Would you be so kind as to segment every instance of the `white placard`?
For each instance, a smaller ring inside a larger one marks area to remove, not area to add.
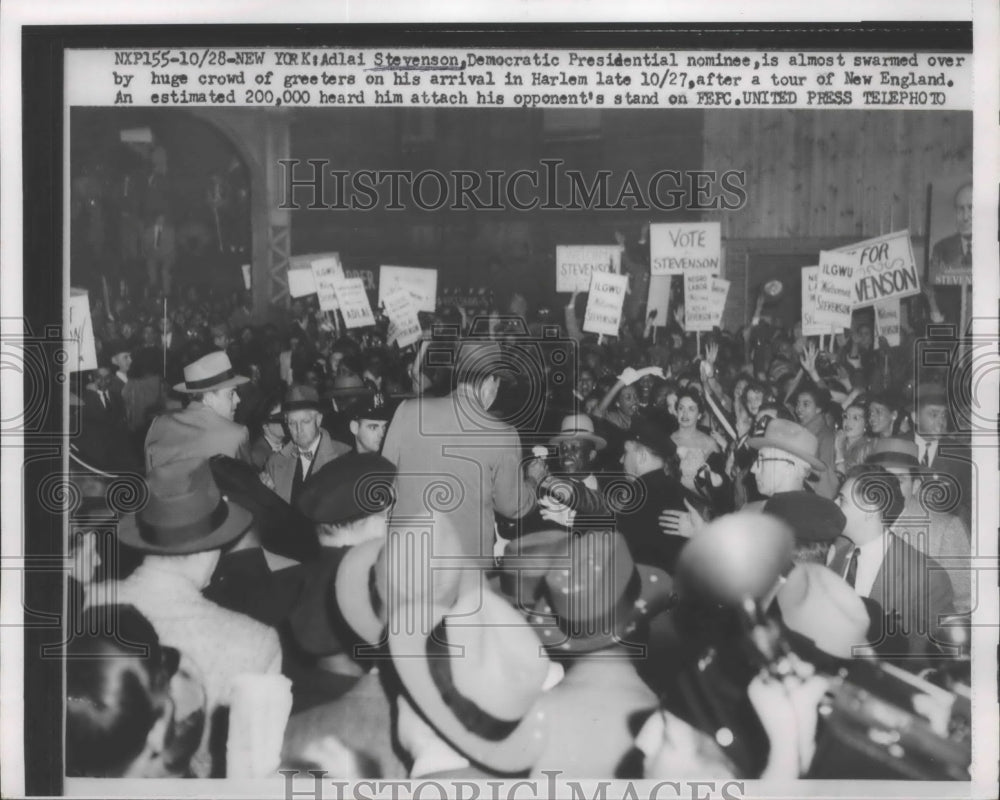
[[[619,245],[558,245],[556,249],[556,292],[586,292],[590,289],[592,273],[597,272],[616,274],[620,273],[623,247]]]
[[[333,286],[345,325],[349,329],[376,325],[375,320],[362,278],[334,278]]]
[[[650,276],[649,289],[646,313],[648,322],[651,313],[656,310],[656,314],[652,320],[651,325],[658,327],[663,327],[669,324],[670,302],[670,295],[672,280],[672,276]]]
[[[835,251],[821,251],[816,295],[818,318],[824,321],[828,320],[835,329],[840,330],[850,327],[853,304],[854,284],[854,269],[857,259],[854,255]]]
[[[713,305],[711,289],[712,276],[707,273],[690,272],[684,274],[684,289],[685,331],[692,332],[711,331],[714,326],[715,315]]]
[[[693,272],[709,274],[719,274],[721,267],[721,227],[719,222],[692,222],[688,223],[659,223],[650,225],[650,257],[651,275],[678,275]]]
[[[385,312],[390,321],[388,333],[389,341],[394,342],[401,348],[414,344],[423,337],[418,315],[411,296],[407,289],[398,285],[388,292],[384,299]]]
[[[921,293],[920,281],[913,254],[909,231],[903,230],[840,248],[836,252],[853,256],[855,269],[852,302],[854,309],[870,306],[891,298],[902,298]]]
[[[324,311],[335,311],[338,307],[337,298],[334,286],[334,281],[345,276],[338,255],[334,254],[313,260],[309,265],[314,278],[320,309]]]
[[[885,338],[890,346],[897,347],[901,344],[901,306],[899,297],[877,303],[873,306],[874,310],[877,335]]]
[[[438,275],[436,269],[393,266],[380,266],[378,304],[384,304],[387,294],[397,286],[402,286],[407,290],[412,299],[416,310],[429,312],[433,313],[436,309],[437,283]]]
[[[583,328],[585,332],[614,336],[618,336],[623,306],[628,284],[628,276],[595,271],[591,277],[588,300]]]
[[[812,336],[822,336],[832,332],[833,326],[831,322],[823,320],[818,309],[817,300],[817,289],[819,282],[819,266],[809,266],[801,268],[801,315],[802,335],[807,337]]]
[[[97,369],[96,349],[89,300],[89,293],[84,289],[71,288],[68,306],[68,325],[66,334],[68,359],[67,368],[69,372]]]
[[[712,316],[712,327],[721,327],[722,319],[724,312],[730,286],[730,281],[713,275],[709,283],[709,309]]]
[[[295,269],[289,269],[287,273],[287,279],[289,290],[289,295],[294,298],[308,295],[315,294],[317,290],[312,270],[309,268],[299,268]]]

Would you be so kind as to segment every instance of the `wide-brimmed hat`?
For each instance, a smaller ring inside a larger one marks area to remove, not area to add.
[[[392,505],[395,497],[393,487],[397,469],[394,464],[376,453],[348,453],[325,464],[305,481],[296,502],[298,510],[312,521],[336,525],[341,525],[383,511]]]
[[[930,472],[919,462],[919,449],[916,443],[908,439],[895,437],[877,439],[872,450],[864,461],[868,463],[889,467],[903,468],[917,471]]]
[[[503,774],[519,773],[535,765],[545,746],[549,719],[535,707],[544,690],[550,664],[530,627],[506,601],[475,581],[460,581],[458,595],[451,604],[436,602],[427,595],[416,594],[406,598],[389,613],[399,615],[398,624],[388,624],[388,645],[396,672],[407,695],[429,724],[455,749],[475,764]]]
[[[249,378],[235,374],[229,356],[223,351],[216,351],[208,354],[188,365],[183,370],[184,382],[174,385],[174,391],[187,394],[204,392],[241,385],[249,382]]]
[[[549,440],[549,444],[558,444],[559,442],[580,439],[592,442],[598,451],[604,449],[607,444],[607,440],[595,433],[594,424],[590,417],[585,414],[572,414],[564,417],[562,421],[560,433]]]
[[[668,412],[657,409],[648,409],[640,413],[633,415],[629,428],[624,435],[625,441],[633,441],[642,445],[662,458],[669,458],[677,454],[677,448],[672,438],[672,434],[678,429],[676,418]]]
[[[748,441],[748,445],[757,451],[767,446],[785,451],[807,462],[818,472],[826,472],[827,466],[817,457],[818,449],[818,441],[815,435],[799,424],[794,422],[775,418],[769,422],[762,437],[751,437]]]
[[[763,512],[777,517],[790,526],[797,540],[820,542],[831,542],[844,533],[846,518],[837,504],[832,500],[818,495],[814,492],[802,490],[777,493],[768,498],[762,508]]]
[[[500,588],[532,626],[544,646],[557,654],[588,653],[621,644],[640,643],[629,638],[636,630],[639,622],[669,607],[673,601],[673,581],[667,573],[655,567],[635,564],[623,536],[611,529],[576,532],[559,529],[525,535],[511,547],[516,552],[505,557],[501,565]]]
[[[313,410],[320,411],[323,407],[318,392],[311,385],[293,384],[288,388],[282,403],[282,413],[286,414],[290,412],[301,410]]]
[[[326,398],[342,398],[368,396],[374,395],[373,389],[365,383],[361,377],[353,374],[337,375],[333,380],[331,386],[325,393]]]
[[[793,631],[809,639],[822,651],[838,658],[851,658],[855,647],[866,645],[870,618],[864,603],[855,590],[835,572],[824,565],[812,563],[799,563],[791,570],[777,594],[776,599],[784,624]]]
[[[679,555],[675,577],[679,595],[688,598],[698,598],[729,605],[741,605],[747,598],[762,599],[772,590],[792,560],[794,537],[789,527],[781,520],[771,515],[749,511],[742,511],[720,517],[708,524],[687,542]]]
[[[139,512],[122,515],[117,534],[123,544],[150,554],[175,555],[196,553],[220,548],[243,535],[254,521],[251,512],[234,501],[223,496],[214,479],[208,461],[204,459],[182,459],[153,468],[147,478],[149,497],[146,505]]]

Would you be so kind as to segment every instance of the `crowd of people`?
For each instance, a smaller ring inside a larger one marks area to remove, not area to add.
[[[319,768],[341,777],[536,776],[555,769],[570,778],[853,777],[968,778],[969,614],[976,607],[970,443],[959,432],[962,408],[946,369],[915,371],[912,330],[893,348],[861,316],[852,330],[819,342],[758,312],[743,329],[693,336],[677,323],[654,330],[626,324],[617,338],[584,335],[576,295],[561,309],[534,307],[515,291],[479,318],[454,305],[422,316],[424,340],[403,350],[387,342],[387,321],[351,332],[308,299],[293,301],[285,320],[255,325],[248,295],[212,296],[190,287],[171,309],[155,299],[92,304],[100,365],[72,386],[80,423],[71,448],[93,484],[122,472],[142,475],[148,498],[140,509],[114,516],[114,534],[74,525],[73,606],[81,616],[116,620],[133,632],[124,640],[96,623],[78,625],[67,659],[67,771],[69,775],[247,777],[241,770]],[[285,732],[269,752],[247,753],[269,737],[245,737],[235,685],[249,673],[271,688],[289,686],[290,703],[256,722]],[[891,703],[895,713],[856,724],[867,704]],[[122,640],[148,643],[142,658],[122,659]],[[896,729],[859,745],[879,723]],[[927,703],[950,697],[944,720]]]

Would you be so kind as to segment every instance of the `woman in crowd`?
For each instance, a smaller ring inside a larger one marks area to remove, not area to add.
[[[680,461],[681,480],[684,487],[696,492],[695,477],[699,469],[706,461],[711,454],[720,451],[719,443],[709,435],[698,429],[699,422],[705,409],[701,394],[695,389],[688,388],[679,391],[677,402],[677,417],[679,428],[672,436]]]
[[[845,409],[842,419],[842,426],[836,435],[836,469],[839,474],[845,474],[853,467],[864,462],[873,449],[874,439],[866,433],[866,417],[867,413],[866,404],[860,400],[855,400]]]

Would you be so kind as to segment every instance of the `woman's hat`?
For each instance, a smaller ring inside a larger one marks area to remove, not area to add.
[[[669,607],[673,601],[673,582],[667,573],[654,567],[635,564],[623,536],[612,530],[589,530],[581,534],[560,529],[528,534],[511,546],[517,553],[503,557],[500,589],[526,617],[544,646],[555,653],[587,653],[630,642],[629,636],[635,632],[639,621]]]
[[[187,394],[204,392],[241,385],[249,382],[249,378],[235,374],[229,357],[224,351],[216,351],[206,355],[183,368],[184,382],[177,384],[173,387],[174,391]]]
[[[797,423],[776,418],[769,422],[762,437],[751,437],[748,441],[748,445],[752,448],[758,450],[765,447],[770,447],[785,451],[807,462],[818,472],[825,472],[827,468],[823,461],[817,458],[818,448],[818,441],[815,435]]]
[[[549,444],[558,444],[559,442],[577,439],[582,439],[592,442],[598,451],[604,449],[607,444],[607,440],[595,434],[594,423],[587,414],[571,414],[563,418],[560,433],[549,440]]]
[[[222,495],[215,481],[208,461],[204,459],[182,459],[153,468],[147,478],[149,498],[144,508],[138,512],[123,515],[118,528],[118,537],[123,544],[146,553],[164,555],[182,555],[218,549],[242,536],[252,524],[253,516],[247,509]]]

